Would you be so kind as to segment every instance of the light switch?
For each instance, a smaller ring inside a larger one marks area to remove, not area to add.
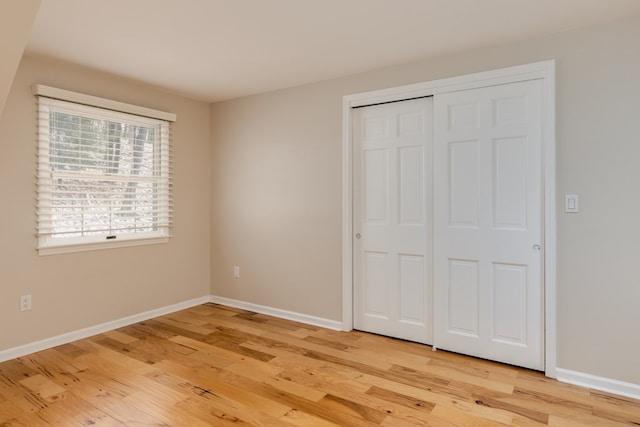
[[[579,199],[578,195],[572,194],[566,194],[565,197],[565,213],[578,213],[579,211]]]

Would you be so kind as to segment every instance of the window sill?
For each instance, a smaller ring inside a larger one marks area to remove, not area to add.
[[[40,256],[52,255],[70,253],[91,251],[117,248],[156,244],[168,243],[170,236],[163,236],[161,237],[157,237],[130,239],[116,241],[102,242],[97,242],[77,243],[66,245],[57,245],[41,246],[37,248]]]

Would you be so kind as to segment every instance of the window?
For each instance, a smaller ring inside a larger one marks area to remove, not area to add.
[[[37,197],[39,253],[46,254],[112,247],[164,242],[168,240],[171,221],[169,139],[169,121],[44,96],[48,89],[74,95],[83,95],[38,85],[38,182]],[[89,98],[96,104],[115,105],[120,108],[128,105],[97,98],[84,96],[83,101]],[[145,112],[153,111],[139,107]]]

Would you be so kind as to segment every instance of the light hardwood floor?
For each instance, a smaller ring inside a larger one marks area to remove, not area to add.
[[[301,426],[422,425],[445,426],[597,426],[640,425],[640,401],[559,383],[536,372],[440,351],[432,352],[430,347],[359,332],[337,332],[214,304],[206,304],[6,362],[0,364],[0,426],[83,425],[150,426],[296,425]]]

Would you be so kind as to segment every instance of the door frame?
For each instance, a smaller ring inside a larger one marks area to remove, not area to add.
[[[342,330],[348,331],[353,329],[353,229],[352,124],[352,114],[353,108],[381,103],[399,101],[445,93],[537,79],[542,80],[542,150],[543,234],[544,253],[543,266],[545,374],[550,377],[556,378],[556,234],[555,111],[555,60],[550,60],[494,70],[413,84],[347,95],[343,97],[343,129],[342,220],[342,286],[343,290],[342,309]]]

